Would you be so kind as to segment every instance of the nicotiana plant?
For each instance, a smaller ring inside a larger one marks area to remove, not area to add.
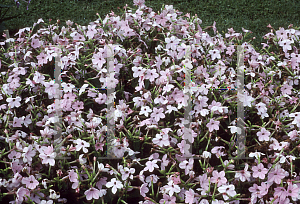
[[[238,203],[297,203],[299,199],[299,170],[298,166],[300,114],[299,107],[299,29],[291,27],[276,31],[270,26],[271,32],[264,36],[267,41],[258,52],[246,39],[251,31],[243,29],[243,34],[235,32],[231,27],[224,36],[218,33],[215,25],[201,28],[201,21],[197,16],[183,15],[168,4],[157,14],[141,0],[134,0],[135,9],[124,6],[124,15],[118,17],[112,12],[103,19],[99,18],[87,26],[78,25],[69,20],[66,27],[46,23],[42,18],[31,28],[20,29],[15,38],[6,39],[11,45],[8,50],[1,49],[0,56],[1,76],[0,111],[1,160],[0,183],[2,200],[13,203],[64,203],[68,202],[91,203],[135,203],[144,204],[199,203],[203,204]],[[244,58],[245,89],[244,94],[236,94],[237,80],[237,46],[242,46]],[[118,159],[104,159],[108,141],[106,133],[108,128],[109,111],[113,110],[113,120],[115,124],[115,138],[112,142],[114,153]],[[229,159],[237,155],[239,145],[235,140],[242,129],[245,133],[246,145],[245,152],[251,159]],[[57,91],[61,93],[59,104],[62,110],[61,138],[54,142],[56,117]],[[61,54],[61,91],[53,76],[58,46]],[[237,127],[236,108],[239,100],[245,108],[244,127]],[[191,96],[191,122],[187,124],[184,111],[188,106],[187,91]],[[185,79],[188,74],[186,69],[190,69],[192,89],[185,89]],[[113,60],[107,64],[109,44],[114,44]],[[186,145],[192,145],[192,157],[185,157]],[[36,25],[42,26],[35,34],[31,32]],[[113,100],[116,106],[109,109],[107,105]],[[116,90],[111,94],[107,94],[104,88]],[[192,54],[186,59],[187,48]],[[112,64],[115,70],[109,70]]]

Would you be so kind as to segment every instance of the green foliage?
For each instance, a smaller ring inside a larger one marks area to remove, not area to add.
[[[173,5],[175,8],[184,13],[190,13],[191,16],[197,14],[202,21],[201,27],[211,26],[215,20],[218,31],[223,34],[227,32],[227,29],[232,27],[237,32],[242,33],[242,27],[253,32],[249,37],[256,37],[252,44],[260,47],[263,35],[271,30],[266,26],[270,24],[276,29],[283,27],[287,28],[289,24],[299,25],[299,15],[300,5],[294,0],[271,0],[267,1],[249,0],[242,0],[238,1],[232,0],[225,1],[217,0],[167,0],[163,1],[155,0],[146,0],[145,4],[153,9],[155,12],[160,11],[163,5]],[[102,19],[113,10],[115,14],[120,15],[126,4],[133,8],[133,0],[56,0],[32,0],[29,7],[29,11],[26,15],[7,21],[6,26],[10,29],[22,28],[27,26],[31,27],[40,17],[45,21],[47,21],[51,18],[55,21],[60,18],[61,26],[66,26],[66,21],[70,20],[81,25],[86,25],[90,22],[97,20],[97,11]],[[15,15],[18,11],[14,8],[11,15]],[[25,13],[26,9],[20,11]]]

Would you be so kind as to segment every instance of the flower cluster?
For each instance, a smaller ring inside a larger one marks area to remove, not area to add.
[[[112,12],[103,19],[99,18],[87,26],[73,25],[72,21],[67,21],[67,28],[48,24],[41,19],[31,28],[20,29],[15,39],[8,39],[12,46],[8,49],[0,51],[1,84],[0,101],[0,130],[2,145],[0,186],[2,195],[13,203],[31,202],[38,203],[64,203],[75,198],[81,202],[124,203],[130,202],[130,194],[138,196],[133,198],[140,204],[209,203],[217,204],[224,203],[237,204],[246,201],[250,203],[297,203],[300,199],[299,168],[296,164],[300,154],[299,139],[300,118],[299,101],[299,42],[300,30],[291,26],[287,29],[281,28],[274,33],[274,29],[263,37],[268,41],[258,53],[249,42],[243,42],[251,31],[243,29],[244,34],[236,33],[231,27],[224,37],[217,32],[215,25],[201,28],[202,21],[196,16],[184,15],[168,4],[158,14],[145,5],[143,0],[134,0],[135,10],[126,6],[124,15],[118,17]],[[238,54],[237,45],[243,49],[245,77],[244,82],[244,92],[236,94],[236,87],[241,85],[237,71]],[[50,76],[59,58],[61,84]],[[244,107],[245,118],[236,118],[236,105]],[[239,141],[244,135],[247,141],[247,149]],[[185,84],[188,77],[192,80],[190,88]],[[241,151],[252,159],[240,158]],[[36,34],[31,32],[36,25],[40,26]],[[241,161],[233,160],[232,156],[237,156]],[[111,131],[112,124],[116,128]]]

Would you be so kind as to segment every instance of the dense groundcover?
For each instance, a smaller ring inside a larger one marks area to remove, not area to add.
[[[166,5],[164,9],[156,13],[139,0],[134,0],[135,8],[125,7],[125,12],[121,17],[111,13],[103,19],[99,18],[87,26],[81,26],[69,20],[66,27],[60,27],[56,24],[48,23],[41,19],[31,27],[23,28],[12,38],[5,41],[11,45],[5,50],[3,42],[0,54],[1,63],[0,122],[1,151],[0,198],[5,203],[137,203],[142,204],[201,203],[298,203],[300,198],[299,165],[299,129],[300,125],[299,96],[299,40],[300,32],[297,27],[282,28],[276,31],[270,26],[261,50],[255,50],[248,41],[249,30],[243,29],[243,33],[236,33],[231,27],[223,37],[214,26],[201,28],[202,19],[174,10],[172,5]],[[238,47],[242,48],[244,67],[244,92],[237,94],[237,55]],[[245,134],[245,154],[248,158],[233,159],[240,150],[237,135]],[[237,108],[241,101],[245,115],[243,130],[237,126]],[[58,80],[54,78],[55,59],[60,52],[61,86],[60,91]],[[110,122],[115,122],[115,137],[112,141],[107,138],[107,127]],[[61,137],[57,139],[57,110],[62,111]],[[115,159],[107,158],[107,143],[111,144]],[[185,87],[185,77],[191,72],[191,88]],[[114,53],[111,63],[107,64],[111,45]],[[192,156],[186,157],[186,147],[192,145]],[[189,107],[190,124],[184,119]],[[105,89],[115,89],[110,95]],[[61,99],[56,98],[57,93],[61,93]],[[211,28],[213,35],[206,33]],[[190,95],[191,107],[187,104]],[[108,108],[113,101],[115,106]]]

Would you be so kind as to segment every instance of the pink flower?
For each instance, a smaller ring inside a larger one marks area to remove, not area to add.
[[[67,176],[69,176],[69,180],[72,182],[78,182],[78,176],[76,172],[75,173],[73,169],[69,171],[69,175]]]
[[[146,69],[141,67],[132,67],[133,72],[134,70],[133,77],[137,78],[143,75],[144,75],[144,74],[146,71]]]
[[[99,199],[100,193],[101,192],[97,189],[93,187],[91,187],[91,188],[83,193],[86,195],[86,199],[88,200],[95,199]]]
[[[134,168],[130,168],[130,169],[127,167],[126,166],[123,170],[123,166],[120,170],[120,172],[122,175],[122,180],[126,181],[125,180],[130,176],[131,173],[131,180],[133,178],[132,175],[133,174],[135,173],[135,169]]]
[[[273,189],[275,190],[274,195],[275,197],[278,196],[280,201],[286,200],[285,199],[288,195],[288,194],[285,188],[283,187],[277,187]]]
[[[287,83],[285,84],[281,87],[282,94],[285,95],[285,94],[290,95],[291,93],[291,89],[292,91],[293,87],[289,85]]]
[[[21,202],[25,199],[26,202],[28,199],[26,196],[30,197],[30,191],[27,189],[23,187],[20,187],[17,191],[17,200]]]
[[[22,127],[23,120],[20,116],[20,118],[14,117],[13,123],[13,127]]]
[[[225,176],[225,171],[217,172],[215,169],[212,174],[213,174],[213,178],[212,176],[211,179],[210,179],[212,183],[218,183],[217,187],[219,187],[224,184],[226,184],[227,180]]]
[[[175,51],[176,50],[176,46],[179,44],[180,40],[174,36],[171,36],[171,38],[165,38],[165,42],[167,43],[166,48],[167,49],[171,48],[171,49]]]
[[[32,162],[32,157],[35,156],[36,151],[34,149],[33,151],[33,146],[30,144],[29,146],[24,148],[23,151],[22,155],[24,162],[28,162],[26,161]]]
[[[190,191],[185,191],[185,203],[187,203],[191,204],[195,203],[196,197],[195,199],[195,194],[194,190],[190,189],[188,190]]]
[[[262,185],[260,186],[258,186],[259,191],[260,189],[260,194],[262,195],[266,195],[268,193],[268,189],[270,186],[271,185],[265,182],[264,182],[260,184]]]
[[[236,195],[235,186],[231,184],[229,185],[224,185],[218,188],[218,191],[223,194],[223,196],[224,200],[228,200],[229,198],[228,196],[232,197]]]
[[[78,111],[85,108],[84,107],[83,105],[85,104],[81,101],[77,101],[73,103],[72,108],[76,111]]]
[[[147,188],[147,183],[145,183],[141,185],[140,190],[140,194],[144,197],[146,197],[146,193],[150,192],[149,191],[148,186]]]
[[[152,139],[153,143],[160,146],[161,147],[167,146],[170,145],[169,139],[168,135],[163,135],[163,136],[160,134],[156,134],[156,137]]]
[[[10,103],[7,105],[12,107],[10,108],[19,107],[21,106],[20,101],[21,101],[21,97],[18,97],[14,98],[8,98],[7,97],[6,102]]]
[[[42,164],[49,164],[50,166],[54,166],[55,164],[55,158],[56,154],[57,153],[53,152],[53,147],[51,146],[53,145],[46,147],[48,148],[44,148],[44,150],[40,153],[39,157],[42,158],[43,162],[42,160]]]
[[[282,179],[285,178],[285,169],[284,171],[281,167],[280,169],[280,166],[275,166],[275,168],[270,171],[268,175],[268,182],[273,182],[273,180],[276,184],[280,184]]]
[[[216,59],[221,59],[220,51],[218,50],[210,50],[209,52],[213,61],[214,59],[218,58]]]
[[[244,170],[240,170],[242,171],[236,173],[235,178],[239,178],[242,182],[245,182],[246,180],[250,181],[251,174],[248,170],[248,165],[246,162]]]
[[[271,133],[264,128],[262,128],[260,132],[257,133],[257,134],[259,141],[269,141],[270,140],[269,137]]]
[[[284,52],[287,52],[287,50],[292,50],[291,43],[293,43],[293,40],[285,39],[281,40],[277,43],[281,46],[282,46]]]
[[[159,75],[156,73],[156,69],[150,69],[152,70],[148,69],[146,72],[145,79],[149,79],[151,83],[152,82],[155,80],[155,77],[156,79]]]
[[[150,170],[148,171],[152,172],[154,171],[154,168],[158,168],[160,167],[156,164],[157,162],[157,160],[152,160],[154,161],[147,161],[146,163],[146,167],[144,169],[144,171]]]
[[[171,180],[167,183],[169,184],[163,188],[165,189],[167,193],[169,193],[170,196],[173,196],[174,192],[179,193],[181,191],[179,186],[174,184],[173,180]]]
[[[49,81],[51,82],[44,82],[44,86],[46,87],[45,90],[46,93],[48,93],[49,99],[52,99],[54,95],[55,95],[57,91],[61,91],[57,89],[59,88],[59,85],[58,84],[54,82],[54,80]]]
[[[186,176],[193,167],[194,161],[191,157],[189,160],[189,161],[184,160],[184,161],[179,164],[179,166],[181,169],[185,169],[185,174]]]
[[[149,114],[149,113],[153,112],[152,111],[149,106],[142,106],[141,108],[141,112],[140,110],[139,115],[140,115],[144,114],[147,118]]]
[[[36,48],[40,47],[40,41],[38,39],[34,38],[33,37],[31,44],[32,47],[36,49]]]
[[[99,93],[98,96],[99,97],[95,99],[95,103],[96,102],[99,104],[104,104],[106,101],[106,97],[107,99],[106,94],[103,94]]]
[[[42,52],[43,53],[40,53],[37,57],[38,61],[38,65],[48,64],[47,63],[47,55],[46,54]]]
[[[30,189],[35,189],[37,185],[38,187],[39,183],[32,174],[31,176],[30,174],[30,177],[26,177],[22,179],[22,183],[27,185],[25,186]]]
[[[257,165],[259,166],[256,166],[252,167],[253,173],[253,177],[255,178],[260,177],[258,178],[263,179],[265,178],[265,174],[267,174],[268,170],[269,169],[264,168],[263,164],[261,163],[259,164]]]
[[[90,147],[90,144],[87,142],[83,140],[79,139],[75,140],[74,139],[73,143],[77,144],[76,147],[76,151],[80,151],[82,147],[84,153],[87,153],[88,151],[89,150],[85,147]]]
[[[119,181],[115,179],[117,178],[112,178],[111,181],[106,184],[106,187],[109,188],[114,187],[112,188],[112,192],[114,195],[117,191],[117,189],[119,189],[123,188],[123,184]]]
[[[152,114],[151,112],[151,117],[155,119],[156,123],[157,122],[162,118],[165,118],[165,114],[163,113],[164,109],[163,108],[159,108],[159,109],[154,107]]]
[[[103,65],[106,61],[103,57],[101,52],[96,53],[98,54],[93,54],[92,63],[95,65],[97,65],[97,69],[100,70],[101,70],[101,69]]]
[[[218,159],[220,156],[224,156],[227,154],[220,151],[226,147],[220,146],[215,146],[211,151],[211,153],[215,154]]]
[[[293,184],[293,186],[291,183],[289,186],[288,184],[287,191],[287,196],[290,196],[296,198],[299,196],[299,192],[298,194],[299,190],[299,186],[298,188],[297,184]]]
[[[163,194],[163,200],[162,198],[159,202],[159,204],[176,204],[176,197],[174,196],[170,196],[166,194]]]
[[[212,132],[214,130],[219,130],[219,127],[220,121],[215,121],[212,119],[209,120],[211,121],[207,124],[207,128],[208,127],[210,132]]]

